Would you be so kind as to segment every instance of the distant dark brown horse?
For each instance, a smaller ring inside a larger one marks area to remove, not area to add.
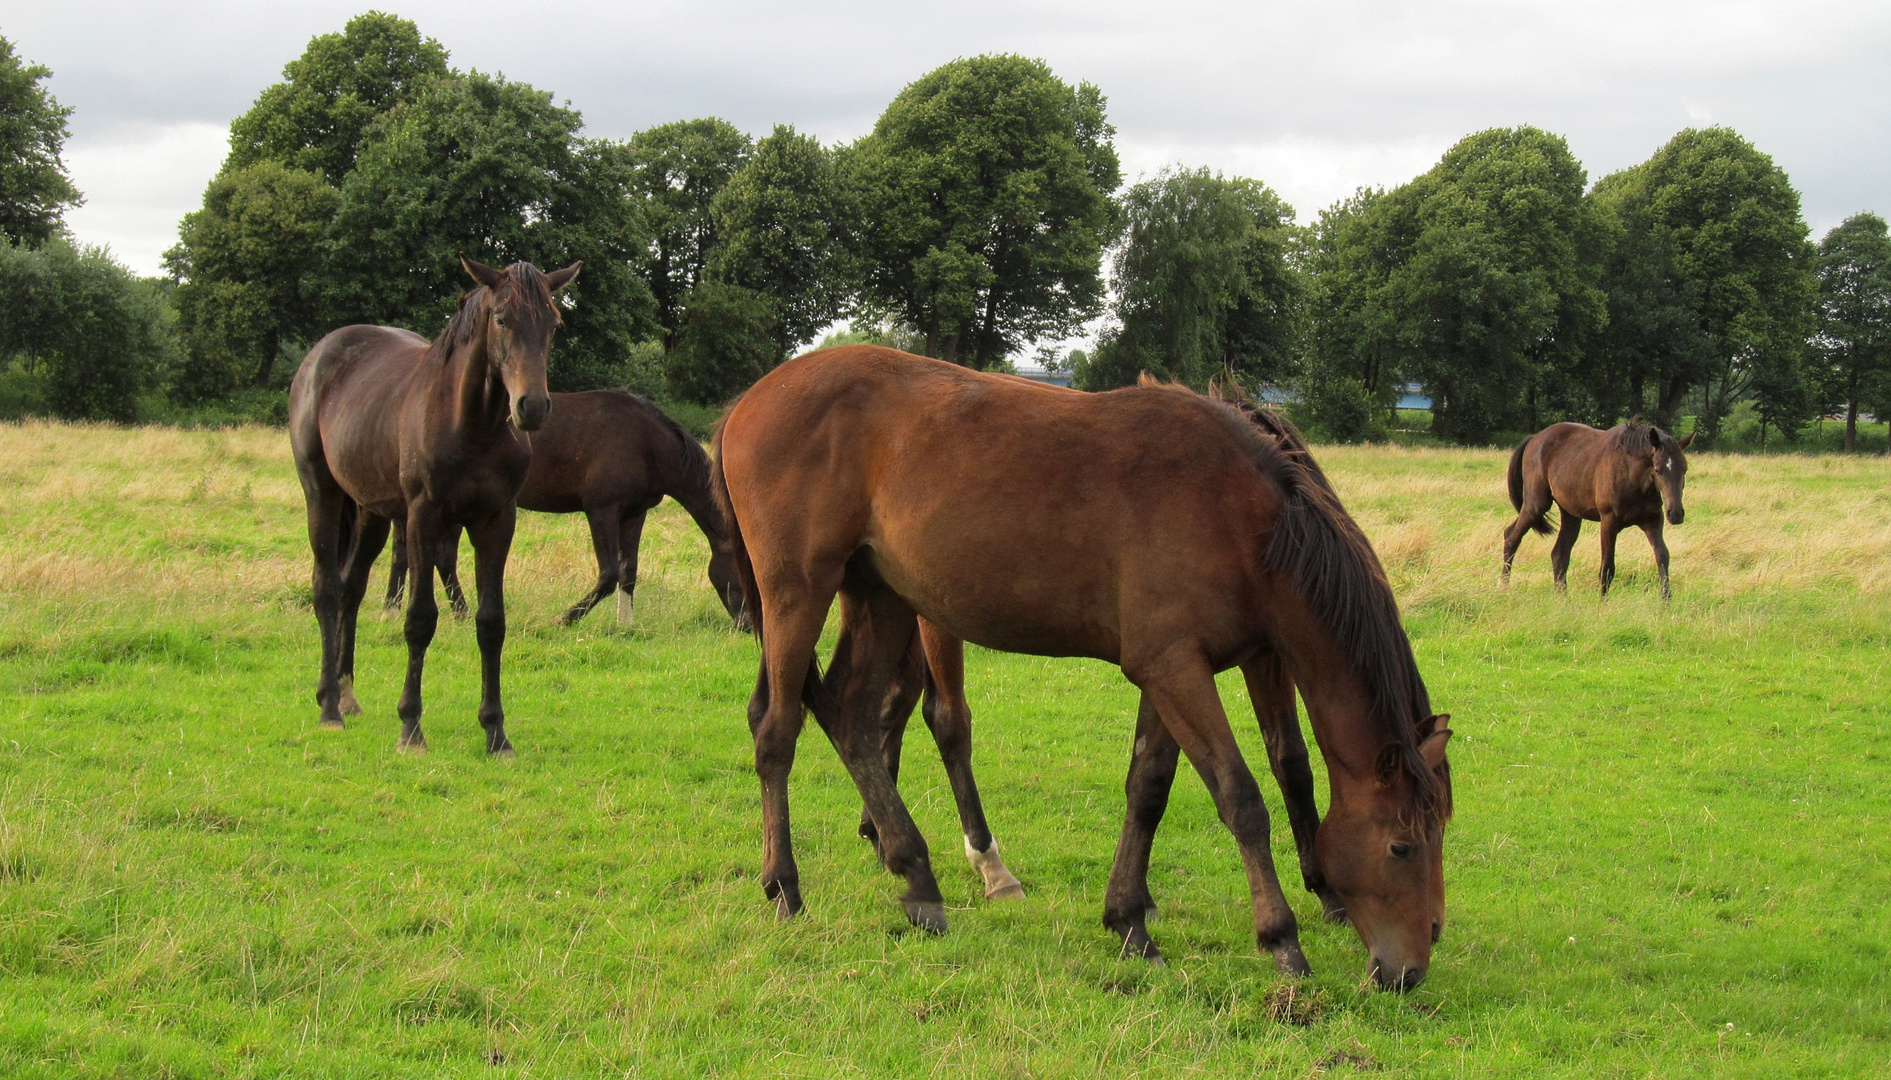
[[[503,577],[516,517],[514,502],[531,460],[527,433],[541,426],[550,407],[544,374],[552,337],[561,320],[551,296],[576,277],[580,263],[547,275],[525,262],[498,270],[461,257],[477,285],[434,343],[408,331],[378,326],[344,326],[315,343],[298,370],[290,390],[290,437],[307,504],[309,536],[314,556],[314,604],[324,647],[317,698],[323,726],[342,727],[344,713],[359,713],[352,686],[356,618],[373,561],[386,541],[390,520],[404,520],[413,580],[405,633],[410,657],[399,707],[404,749],[423,750],[421,683],[425,654],[438,623],[429,557],[449,529],[466,528],[474,543],[479,604],[476,633],[482,656],[482,696],[479,715],[489,753],[510,754],[500,695],[500,660],[505,631]]]
[[[653,403],[624,391],[602,390],[551,395],[552,409],[543,426],[531,435],[532,463],[516,499],[519,509],[552,513],[585,513],[599,566],[596,586],[560,617],[560,624],[573,624],[615,591],[619,625],[631,625],[641,535],[647,513],[667,495],[684,507],[711,545],[708,577],[731,618],[745,623],[740,588],[734,576],[727,531],[709,488],[709,458],[695,438]],[[446,593],[459,610],[464,604],[456,570],[459,534],[453,529],[440,544],[435,560]],[[397,525],[395,554],[385,604],[397,608],[406,577],[406,560]]]
[[[1694,434],[1679,440],[1657,428],[1633,421],[1605,431],[1578,423],[1557,423],[1521,443],[1511,456],[1508,471],[1509,496],[1519,515],[1505,530],[1502,577],[1507,583],[1515,553],[1527,530],[1549,535],[1547,513],[1553,502],[1559,510],[1559,532],[1552,550],[1553,577],[1558,591],[1565,590],[1569,558],[1584,519],[1601,523],[1600,592],[1605,597],[1615,576],[1616,535],[1626,527],[1640,527],[1647,536],[1656,557],[1661,599],[1670,599],[1669,552],[1662,535],[1664,499],[1667,523],[1678,525],[1684,521],[1683,490],[1687,465],[1684,451]]]
[[[1364,940],[1379,984],[1403,989],[1423,979],[1443,916],[1442,833],[1451,808],[1444,717],[1433,715],[1390,589],[1369,544],[1310,465],[1238,410],[1182,388],[1148,386],[1092,395],[989,375],[868,345],[812,353],[776,368],[732,408],[718,434],[716,483],[727,503],[738,565],[763,656],[749,715],[764,796],[764,890],[785,917],[803,908],[789,834],[787,782],[805,704],[830,737],[863,796],[886,868],[906,879],[905,912],[917,926],[943,932],[946,918],[926,846],[895,787],[883,756],[881,715],[921,616],[949,635],[1005,651],[1094,657],[1118,664],[1145,695],[1129,790],[1160,778],[1169,743],[1190,756],[1237,841],[1249,879],[1257,941],[1286,973],[1307,972],[1295,918],[1273,870],[1266,810],[1216,694],[1214,672],[1242,666],[1264,728],[1292,715],[1292,687],[1300,688],[1328,767],[1332,797],[1312,847],[1317,870]],[[1147,849],[1126,830],[1112,874],[1104,920],[1131,946],[1145,942]],[[815,646],[834,596],[842,601],[842,630],[825,680],[815,668]]]

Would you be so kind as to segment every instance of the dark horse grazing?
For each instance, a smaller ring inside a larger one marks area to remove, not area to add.
[[[1685,515],[1682,499],[1687,464],[1684,452],[1694,434],[1679,440],[1657,428],[1633,421],[1605,431],[1572,421],[1555,424],[1524,441],[1511,455],[1508,471],[1509,496],[1519,515],[1505,530],[1502,577],[1507,583],[1514,555],[1526,531],[1551,532],[1545,516],[1553,502],[1559,509],[1559,532],[1552,550],[1553,577],[1559,591],[1565,590],[1568,561],[1584,519],[1601,523],[1600,592],[1605,597],[1614,578],[1616,536],[1625,527],[1641,527],[1655,552],[1662,600],[1670,599],[1669,552],[1662,535],[1664,498],[1667,523],[1681,525]]]
[[[449,529],[467,528],[475,548],[479,609],[476,616],[483,675],[479,716],[489,753],[510,754],[500,697],[500,661],[505,629],[502,578],[517,515],[513,503],[532,457],[527,433],[541,426],[550,407],[544,375],[551,339],[561,320],[551,295],[575,278],[581,263],[547,275],[525,262],[498,270],[461,257],[477,285],[434,343],[402,329],[353,325],[329,333],[310,350],[291,384],[289,428],[296,465],[305,494],[314,560],[314,604],[324,644],[318,695],[323,727],[342,727],[344,713],[359,713],[352,689],[355,622],[373,561],[386,541],[390,520],[404,520],[413,580],[405,630],[410,657],[398,712],[403,722],[400,747],[423,751],[421,683],[424,658],[438,620],[428,556]]]
[[[733,572],[726,528],[709,488],[710,459],[695,438],[655,405],[626,391],[604,390],[551,394],[552,411],[531,439],[532,461],[516,500],[520,509],[553,513],[585,513],[599,566],[596,586],[560,616],[560,624],[573,624],[615,591],[619,624],[631,625],[640,540],[647,512],[668,495],[685,508],[709,542],[712,553],[707,575],[726,609],[738,623],[744,622],[740,589]],[[465,605],[456,570],[459,536],[455,528],[444,538],[435,558],[446,594],[459,610]],[[406,561],[397,524],[394,564],[385,605],[397,608],[405,581]]]
[[[1268,815],[1215,691],[1215,672],[1242,666],[1264,728],[1293,716],[1292,687],[1300,688],[1329,770],[1331,802],[1312,844],[1312,868],[1358,929],[1380,985],[1405,989],[1423,978],[1443,917],[1442,831],[1451,809],[1444,717],[1433,715],[1385,576],[1368,543],[1309,462],[1239,410],[1179,387],[1147,386],[1091,395],[985,374],[880,348],[856,346],[805,355],[769,373],[732,408],[718,434],[715,482],[727,506],[737,562],[763,657],[749,714],[764,797],[764,890],[785,917],[803,908],[789,830],[787,783],[805,703],[834,743],[864,799],[884,865],[908,883],[902,906],[915,925],[942,933],[947,922],[926,846],[890,777],[881,744],[883,704],[921,616],[948,635],[1005,651],[1093,657],[1118,664],[1145,697],[1130,778],[1130,826],[1155,826],[1133,795],[1156,787],[1178,751],[1188,753],[1238,843],[1249,880],[1257,941],[1288,974],[1309,970],[1268,849]],[[1106,898],[1105,923],[1149,957],[1146,836],[1126,827]],[[843,627],[825,680],[813,654],[828,608],[839,594]]]

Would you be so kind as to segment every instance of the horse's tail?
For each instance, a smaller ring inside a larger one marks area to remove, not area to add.
[[[1515,510],[1522,512],[1525,489],[1523,458],[1532,437],[1522,441],[1513,452],[1509,462],[1507,479],[1509,496]],[[1542,535],[1548,535],[1552,531],[1547,521],[1546,514],[1538,514],[1534,520],[1528,523],[1528,527]]]
[[[753,636],[759,646],[765,646],[763,609],[753,564],[729,492],[723,466],[723,437],[726,423],[736,404],[732,402],[712,430],[709,480],[713,498],[727,528],[731,555]],[[818,714],[825,712],[828,699],[817,661],[811,657],[802,690],[803,703]],[[770,693],[764,647],[762,653],[755,694],[750,703],[751,726],[758,723],[768,704]]]

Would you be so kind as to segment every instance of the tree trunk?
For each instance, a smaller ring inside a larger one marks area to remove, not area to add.
[[[1843,448],[1848,452],[1856,450],[1856,427],[1858,411],[1858,395],[1857,391],[1858,377],[1857,369],[1854,367],[1848,378],[1846,428]]]
[[[960,332],[954,332],[943,336],[939,353],[937,358],[950,363],[959,363],[958,354],[958,348],[961,336]]]
[[[253,380],[253,385],[258,388],[266,388],[277,356],[280,351],[280,332],[271,332],[265,336],[263,354]]]
[[[1659,412],[1664,416],[1670,417],[1672,422],[1678,423],[1678,413],[1689,387],[1687,380],[1682,377],[1676,376],[1668,380],[1662,388],[1657,405]]]

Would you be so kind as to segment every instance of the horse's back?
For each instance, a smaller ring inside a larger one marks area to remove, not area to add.
[[[1260,567],[1259,544],[1279,505],[1279,491],[1240,481],[1254,473],[1246,421],[1199,395],[1173,388],[1139,387],[1092,395],[859,345],[807,354],[780,367],[757,384],[730,413],[722,437],[723,468],[748,546],[842,561],[866,547],[881,577],[924,616],[956,636],[1009,651],[1090,655],[1117,661],[1122,628],[1113,621],[1133,593],[1143,611],[1159,602],[1215,608],[1214,594],[1240,591]]]
[[[543,512],[572,513],[662,497],[669,472],[686,450],[670,426],[673,422],[653,404],[624,390],[599,390],[551,395],[552,407],[543,426],[532,435],[533,460],[517,501],[521,508]]]
[[[299,468],[308,469],[318,459],[355,501],[370,505],[399,499],[399,411],[406,400],[408,380],[428,349],[427,339],[404,329],[354,324],[331,332],[309,349],[291,384],[288,425]]]

